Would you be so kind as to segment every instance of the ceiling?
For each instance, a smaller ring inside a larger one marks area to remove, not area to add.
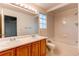
[[[68,3],[22,3],[26,5],[27,4],[27,5],[32,7],[38,10],[39,12],[44,12],[44,13],[47,13],[55,10],[62,7],[68,5]],[[3,7],[4,6],[4,7],[12,8],[12,9],[16,9],[17,10],[17,8],[19,8],[19,10],[23,11],[24,12],[23,9],[25,10],[25,8],[22,8],[22,7],[24,7],[23,5],[21,8],[15,5],[15,6],[10,4],[3,4],[3,3],[0,3],[0,6],[2,6]],[[15,8],[12,7],[15,7]],[[16,4],[16,3],[15,3]],[[10,6],[11,6],[11,7]],[[30,8],[29,9],[30,9]],[[32,8],[31,9],[32,9]]]
[[[45,11],[45,12],[49,12],[55,10],[64,6],[68,5],[70,3],[29,3],[27,3],[32,5],[30,6],[34,6]]]
[[[62,3],[33,3],[36,5],[46,10],[50,9],[61,4]]]

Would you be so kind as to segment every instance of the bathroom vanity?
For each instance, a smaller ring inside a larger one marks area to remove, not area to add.
[[[3,43],[0,41],[1,43],[0,43],[0,56],[45,56],[46,55],[46,37],[38,36],[38,37],[30,37],[30,36],[29,37],[24,36],[24,37],[21,37],[21,38],[16,38],[16,40],[13,40],[11,41],[9,40],[9,41],[6,40],[6,41],[5,40],[3,41],[4,43]],[[5,42],[4,42],[5,41]],[[10,41],[10,42],[9,41]]]
[[[38,36],[35,37],[31,35],[31,34],[36,33],[40,34],[38,33],[38,29],[37,28],[39,27],[36,28],[37,23],[36,22],[37,19],[34,19],[33,16],[23,13],[18,12],[20,11],[16,12],[16,10],[12,10],[12,7],[11,9],[5,8],[1,8],[0,13],[1,11],[0,18],[0,56],[45,56],[46,54],[46,40],[47,38],[46,37]],[[30,36],[27,35],[29,35],[30,33]],[[24,36],[19,36],[22,35]],[[7,11],[9,12],[6,12]]]
[[[2,18],[1,14],[0,17],[0,56],[45,56],[46,54],[46,37],[38,36],[34,37],[36,36],[28,35],[24,35],[23,34],[25,34],[27,34],[27,32],[25,33],[26,32],[20,32],[21,33],[23,33],[21,34],[19,34],[18,35],[19,31],[17,29],[18,25],[17,27],[17,17],[6,15],[4,13],[3,18],[3,19]],[[24,26],[25,25],[26,24],[22,25],[25,27],[23,28],[26,29],[27,27],[28,26]],[[28,30],[31,32],[33,31]],[[24,36],[18,36],[21,35],[22,35]],[[30,27],[31,26],[28,27],[29,29]],[[2,20],[4,20],[3,22]]]

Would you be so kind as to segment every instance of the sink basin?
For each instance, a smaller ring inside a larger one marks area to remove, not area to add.
[[[7,45],[5,44],[7,44],[11,41],[0,41],[0,47],[3,47]]]

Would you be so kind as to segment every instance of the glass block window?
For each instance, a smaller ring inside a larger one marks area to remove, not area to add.
[[[40,28],[42,29],[46,29],[47,27],[46,16],[47,15],[40,14],[39,16],[39,20]]]

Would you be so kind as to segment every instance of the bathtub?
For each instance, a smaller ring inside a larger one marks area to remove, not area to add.
[[[49,56],[55,56],[53,55],[58,56],[78,56],[79,55],[78,52],[78,46],[74,45],[70,45],[59,41],[55,41],[54,39],[54,41],[51,39],[47,39],[50,40],[52,41],[51,42],[47,42],[47,44],[50,48],[50,51],[48,53]]]

